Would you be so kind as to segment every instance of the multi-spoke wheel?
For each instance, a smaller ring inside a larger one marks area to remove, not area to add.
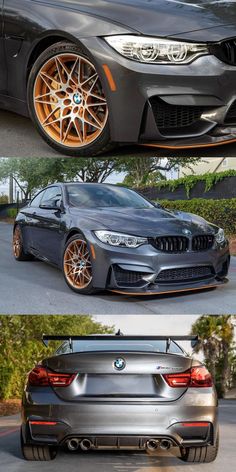
[[[70,288],[79,293],[90,294],[95,291],[92,284],[92,265],[90,256],[90,252],[86,241],[84,236],[78,234],[69,239],[66,246],[64,253],[63,260],[63,268],[64,274],[66,281]]]
[[[63,41],[52,46],[39,56],[31,71],[28,86],[28,102],[31,116],[43,138],[53,147],[60,152],[75,156],[92,156],[106,151],[110,145],[110,139],[108,119],[108,107],[99,76],[94,65],[80,50],[77,46]]]
[[[33,259],[33,256],[32,256],[24,251],[23,243],[23,239],[21,229],[19,225],[16,225],[14,229],[13,236],[13,245],[12,243],[13,248],[13,252],[14,256],[17,261],[24,261]]]

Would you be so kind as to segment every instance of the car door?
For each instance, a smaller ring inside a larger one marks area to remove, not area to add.
[[[42,190],[37,194],[27,206],[21,209],[21,213],[23,216],[23,222],[21,226],[22,227],[23,237],[27,247],[32,252],[37,253],[38,251],[37,239],[34,240],[33,235],[34,231],[34,227],[36,223],[36,221],[35,217],[36,213],[39,208],[40,203],[45,190]]]
[[[63,213],[61,209],[62,197],[62,191],[60,186],[51,186],[45,190],[41,200],[39,208],[38,207],[33,215],[32,238],[34,244],[40,256],[54,263],[59,264],[61,259],[61,248],[64,235],[64,229],[65,225],[63,219]]]
[[[0,0],[0,50],[0,94],[4,94],[6,93],[7,85],[7,74],[5,56],[4,47],[3,18],[3,0]]]

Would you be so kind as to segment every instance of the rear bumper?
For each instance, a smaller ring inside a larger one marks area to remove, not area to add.
[[[204,392],[194,389],[185,393],[183,397],[173,402],[157,402],[153,400],[145,401],[130,400],[121,402],[117,401],[107,402],[103,400],[99,401],[94,400],[90,401],[84,400],[75,404],[66,402],[60,402],[57,396],[51,392],[51,404],[36,403],[37,395],[32,396],[33,403],[29,403],[26,396],[24,399],[22,415],[24,436],[27,443],[39,444],[43,443],[59,445],[65,444],[69,438],[90,439],[96,447],[102,448],[111,447],[115,449],[120,443],[120,447],[145,448],[147,440],[153,438],[158,439],[169,438],[175,446],[183,447],[194,445],[214,444],[217,425],[217,400],[214,391],[210,388],[203,388]],[[181,423],[206,422],[208,426],[188,426]],[[55,422],[55,424],[36,424],[46,422]]]

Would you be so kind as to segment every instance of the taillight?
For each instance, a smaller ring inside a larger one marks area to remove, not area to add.
[[[28,380],[29,385],[34,386],[45,386],[64,387],[69,386],[75,378],[76,374],[66,374],[53,372],[48,370],[42,366],[38,365],[31,371],[29,375]]]
[[[183,373],[165,374],[164,377],[166,381],[170,387],[178,388],[189,387],[212,387],[213,383],[211,375],[208,371],[205,366],[196,366]]]

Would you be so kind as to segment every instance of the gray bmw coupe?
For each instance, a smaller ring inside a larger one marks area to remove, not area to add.
[[[236,68],[236,9],[234,1],[200,0],[32,0],[0,0],[0,107],[31,117],[39,133],[48,144],[64,155],[81,156],[90,156],[104,153],[114,145],[134,143],[173,149],[184,147],[212,146],[236,141],[236,94],[235,90]]]
[[[193,214],[167,210],[159,205],[155,205],[134,191],[123,187],[105,184],[71,183],[60,183],[51,185],[37,194],[27,206],[21,209],[15,221],[13,239],[13,249],[16,260],[21,261],[35,257],[53,264],[62,269],[67,284],[78,293],[90,294],[98,290],[107,289],[122,293],[135,294],[150,294],[182,291],[214,287],[225,283],[230,262],[229,245],[222,229]]]
[[[22,428],[21,439],[23,456],[28,460],[49,460],[55,457],[59,446],[65,446],[71,451],[81,450],[85,451],[103,449],[131,449],[153,451],[164,449],[179,448],[181,459],[186,462],[213,462],[217,455],[219,440],[217,417],[217,398],[211,376],[203,364],[186,354],[176,341],[191,341],[193,347],[198,340],[196,336],[124,336],[119,334],[114,336],[107,335],[81,337],[75,336],[43,336],[46,344],[51,340],[60,340],[65,341],[53,356],[45,359],[30,372],[28,378],[23,397],[22,410]]]

